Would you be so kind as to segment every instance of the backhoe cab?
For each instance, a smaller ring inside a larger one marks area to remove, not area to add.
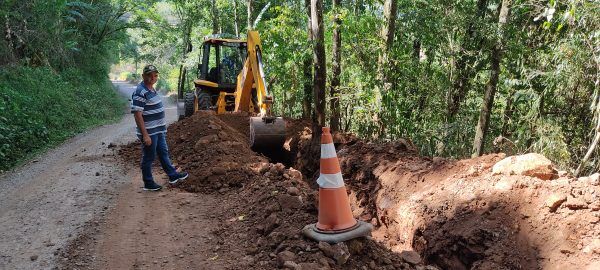
[[[215,110],[218,115],[229,112],[247,112],[256,117],[250,117],[250,144],[256,150],[263,150],[268,151],[281,148],[285,139],[285,123],[283,118],[272,116],[273,97],[268,93],[265,80],[260,39],[257,31],[248,31],[248,40],[227,39],[213,36],[206,38],[203,43],[201,61],[198,67],[198,79],[194,80],[195,91],[187,93],[178,93],[178,110],[179,118],[190,116],[198,110]]]

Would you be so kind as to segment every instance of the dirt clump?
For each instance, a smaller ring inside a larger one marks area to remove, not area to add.
[[[550,160],[539,154],[535,153],[530,153],[528,154],[508,157],[496,163],[492,169],[493,174],[516,175],[522,175],[536,177],[545,180],[553,179],[558,177],[557,172]]]

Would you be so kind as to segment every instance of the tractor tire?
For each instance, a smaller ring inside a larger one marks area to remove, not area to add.
[[[184,103],[184,113],[185,117],[188,117],[192,115],[197,110],[196,105],[196,98],[194,93],[187,93],[185,94]]]
[[[211,98],[210,94],[206,92],[202,91],[201,90],[198,94],[198,110],[211,110],[212,105]]]

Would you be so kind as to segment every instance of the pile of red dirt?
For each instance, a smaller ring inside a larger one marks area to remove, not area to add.
[[[307,121],[288,119],[285,165],[254,152],[248,146],[248,117],[242,114],[229,114],[217,116],[204,111],[170,126],[168,140],[173,159],[192,176],[180,187],[191,192],[220,193],[223,197],[222,213],[216,216],[224,226],[213,230],[220,244],[216,251],[242,267],[265,269],[280,267],[303,269],[335,268],[342,269],[431,269],[501,269],[523,268],[528,269],[559,267],[596,270],[600,265],[600,189],[598,177],[574,178],[563,173],[555,180],[544,180],[524,175],[495,175],[491,167],[503,158],[503,153],[459,161],[419,156],[417,147],[407,140],[383,143],[366,142],[347,134],[333,134],[355,217],[374,225],[373,238],[350,241],[341,246],[329,246],[304,238],[300,233],[302,227],[317,220],[317,198],[318,154],[311,150],[311,132]],[[127,146],[121,151],[124,156],[139,155],[137,146]]]

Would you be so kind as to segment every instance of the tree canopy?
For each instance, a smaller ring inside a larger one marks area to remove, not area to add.
[[[597,171],[600,159],[596,148],[600,110],[599,102],[600,36],[600,4],[596,1],[574,0],[481,0],[459,1],[437,0],[428,1],[382,0],[324,0],[322,6],[326,88],[321,88],[326,98],[325,116],[343,131],[355,132],[361,137],[379,140],[409,139],[419,146],[422,154],[461,157],[499,151],[510,153],[540,152],[566,169],[581,166],[581,172]],[[179,0],[29,1],[7,1],[1,3],[0,14],[6,38],[0,40],[0,64],[20,63],[61,68],[71,65],[107,72],[108,64],[115,62],[117,53],[121,63],[155,63],[164,70],[165,88],[174,90],[179,86],[190,91],[203,37],[215,33],[239,34],[243,39],[248,28],[259,30],[263,43],[267,73],[278,113],[290,117],[308,117],[307,108],[314,108],[314,98],[305,86],[313,86],[314,72],[313,47],[319,43],[310,37],[310,1],[269,0]],[[189,73],[182,85],[180,73],[185,71]]]

